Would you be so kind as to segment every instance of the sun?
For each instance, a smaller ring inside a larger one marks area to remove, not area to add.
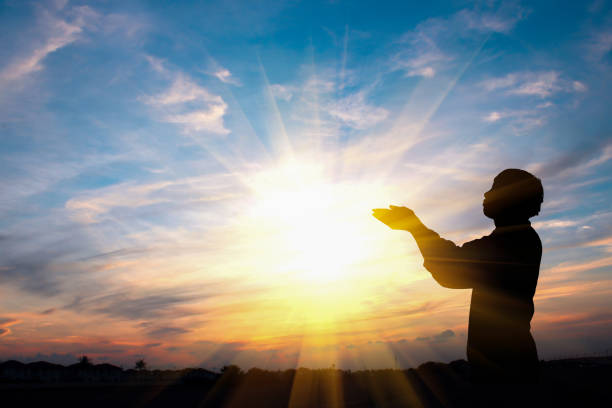
[[[254,342],[283,334],[321,336],[320,341],[333,341],[327,335],[351,321],[360,321],[364,328],[369,323],[359,320],[379,298],[398,282],[397,272],[406,267],[405,244],[371,215],[371,209],[386,203],[392,192],[380,180],[337,176],[330,160],[294,159],[243,174],[243,178],[251,193],[239,202],[234,212],[237,216],[231,218],[231,240],[227,240],[228,261],[235,267],[226,269],[223,273],[231,274],[257,292],[262,306],[252,310],[254,319],[264,322],[251,332]],[[407,282],[411,277],[404,276],[402,281]]]
[[[297,162],[293,161],[272,169],[264,171],[256,176],[253,183],[256,198],[251,214],[268,234],[265,238],[272,249],[272,256],[278,256],[279,267],[294,277],[311,284],[321,283],[323,284],[344,279],[351,271],[351,267],[367,257],[368,249],[367,241],[362,230],[363,224],[355,221],[356,194],[349,186],[330,181],[322,166],[311,163]],[[366,219],[368,215],[365,210],[357,216]]]

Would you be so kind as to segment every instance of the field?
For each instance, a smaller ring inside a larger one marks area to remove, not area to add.
[[[465,361],[456,361],[449,364],[427,362],[415,369],[401,370],[371,370],[351,372],[333,369],[312,370],[303,368],[297,370],[269,371],[254,369],[244,372],[234,366],[227,367],[223,373],[211,378],[200,375],[189,375],[189,370],[176,371],[171,380],[153,376],[153,371],[133,373],[119,381],[89,381],[55,382],[31,380],[11,381],[4,378],[0,391],[5,406],[112,407],[206,407],[210,406],[239,407],[444,407],[490,406],[586,407],[595,406],[612,406],[612,390],[609,386],[612,379],[612,358],[602,357],[541,362],[541,382],[537,386],[505,385],[474,385],[469,382],[469,367]]]

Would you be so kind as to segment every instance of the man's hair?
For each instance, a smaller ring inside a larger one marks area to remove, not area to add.
[[[528,172],[520,169],[506,169],[500,173],[495,177],[492,189],[494,191],[499,191],[500,197],[504,202],[502,206],[504,215],[511,215],[521,217],[529,218],[539,214],[544,193],[542,184],[540,179]]]

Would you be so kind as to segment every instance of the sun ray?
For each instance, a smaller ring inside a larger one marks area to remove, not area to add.
[[[487,41],[489,37],[487,37],[480,44],[458,71],[448,82],[448,83],[440,88],[440,92],[433,98],[433,102],[426,108],[424,115],[415,122],[413,122],[411,117],[414,109],[413,104],[418,103],[414,99],[418,93],[416,89],[412,91],[411,96],[398,115],[396,120],[391,127],[385,134],[380,137],[379,143],[385,144],[385,138],[392,142],[397,141],[398,135],[405,131],[405,129],[410,129],[404,141],[399,143],[392,143],[394,146],[393,153],[380,170],[382,177],[381,182],[385,181],[393,171],[405,153],[409,151],[413,146],[422,141],[423,137],[422,133],[449,94],[455,87],[475,59],[480,53]],[[424,79],[419,84],[425,84]]]
[[[309,49],[310,67],[310,79],[308,80],[314,81],[315,85],[311,87],[308,95],[304,95],[306,99],[308,99],[312,107],[312,125],[302,131],[311,133],[308,138],[314,155],[318,155],[322,150],[323,137],[321,128],[320,105],[317,82],[317,73],[314,52],[314,47],[312,44],[312,37]],[[307,92],[305,89],[303,92]]]
[[[258,55],[259,66],[264,84],[264,91],[266,102],[272,108],[268,132],[268,138],[275,153],[275,157],[281,159],[285,158],[290,159],[293,155],[293,147],[290,139],[287,134],[284,122],[273,93],[261,58]]]
[[[232,156],[239,158],[240,163],[248,163],[252,161],[253,154],[263,157],[265,161],[270,161],[272,158],[260,136],[255,130],[251,121],[245,113],[241,103],[236,97],[232,88],[234,85],[223,83],[224,88],[231,99],[231,104],[234,115],[238,115],[241,123],[247,124],[247,132],[242,129],[232,131],[232,135],[237,139],[235,143],[228,144],[227,146],[232,149]]]
[[[343,48],[341,65],[340,78],[340,87],[341,91],[344,88],[346,72],[346,67],[348,56],[349,29],[349,25],[345,23],[345,31],[343,39]]]

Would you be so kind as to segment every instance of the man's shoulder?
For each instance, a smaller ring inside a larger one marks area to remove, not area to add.
[[[495,242],[496,238],[494,235],[494,231],[487,235],[483,236],[479,238],[469,241],[468,241],[461,245],[462,248],[468,249],[472,249],[479,248],[481,247],[490,245]]]
[[[530,238],[535,246],[539,249],[540,255],[542,251],[542,243],[538,233],[537,232],[534,228],[530,226],[529,228],[529,232]]]

